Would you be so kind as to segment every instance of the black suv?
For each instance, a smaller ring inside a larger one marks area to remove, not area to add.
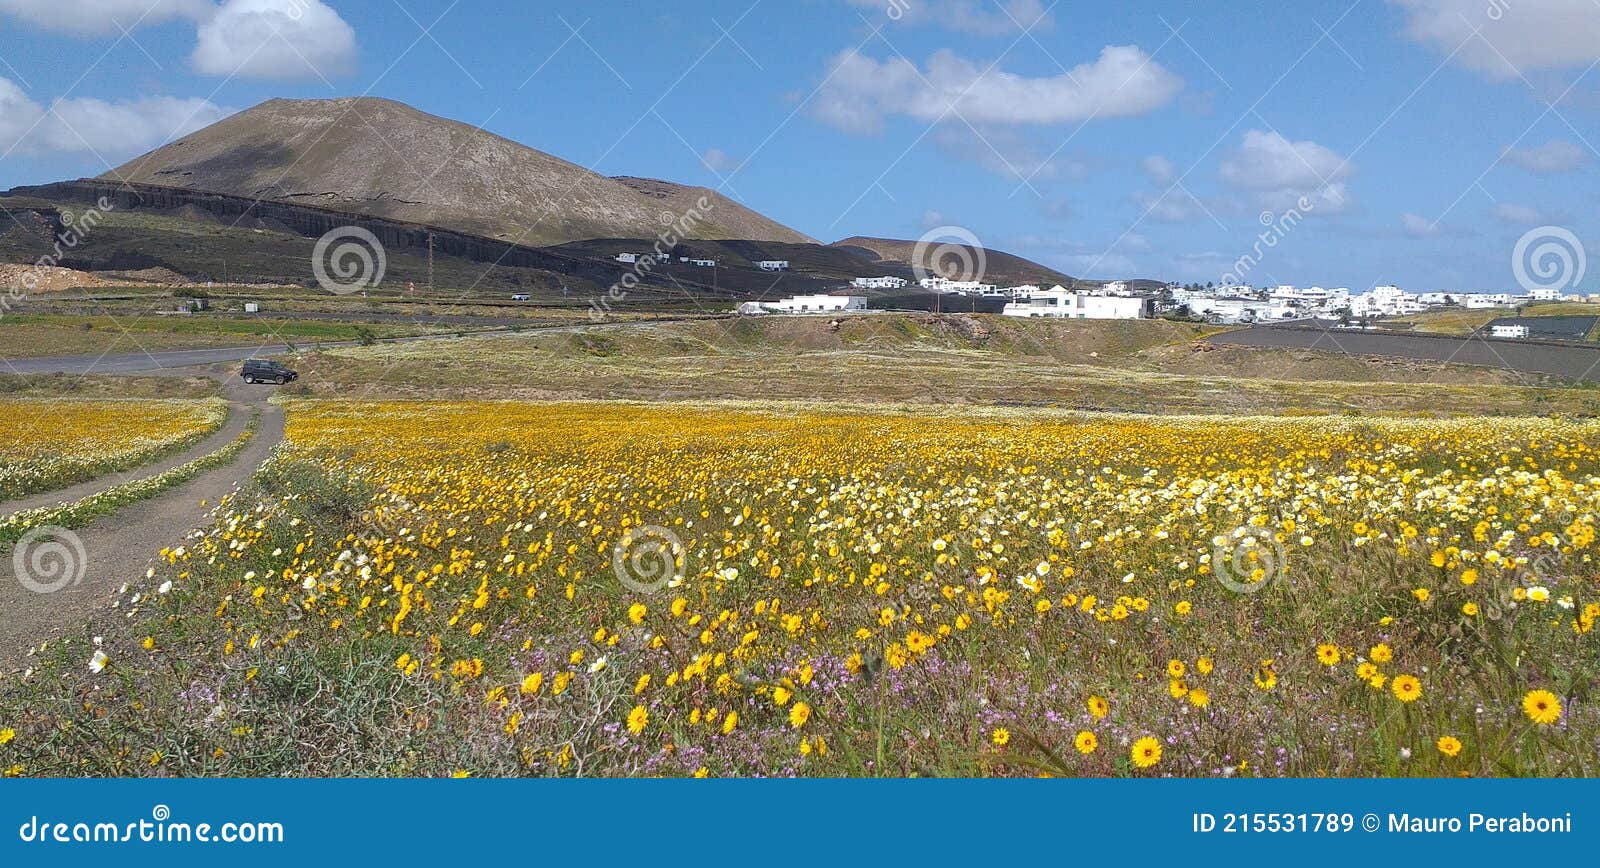
[[[268,382],[280,385],[297,379],[298,375],[295,371],[277,362],[266,360],[251,359],[245,361],[241,373],[242,377],[246,383]]]

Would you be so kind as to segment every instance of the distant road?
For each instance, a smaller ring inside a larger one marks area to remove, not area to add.
[[[1546,374],[1573,380],[1600,382],[1600,346],[1532,341],[1500,340],[1417,334],[1388,334],[1355,330],[1340,330],[1287,326],[1257,326],[1213,336],[1208,340],[1217,344],[1257,347],[1279,347],[1309,349],[1358,355],[1382,356],[1496,368],[1528,374]]]
[[[20,374],[130,374],[202,366],[288,352],[289,348],[283,345],[162,351],[109,355],[86,355],[0,360],[0,372]]]
[[[299,342],[293,348],[281,343],[248,346],[157,351],[106,355],[81,355],[16,359],[0,356],[0,373],[23,374],[131,374],[197,367],[306,350],[358,345],[356,341]],[[662,319],[559,325],[523,325],[517,329],[522,333],[539,333],[544,334],[646,327],[690,318],[660,318]],[[452,333],[378,339],[378,343],[404,343],[456,339],[461,336]],[[512,328],[487,328],[467,333],[468,338],[512,332]]]

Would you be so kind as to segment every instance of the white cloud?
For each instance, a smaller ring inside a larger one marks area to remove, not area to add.
[[[1009,128],[994,127],[975,129],[960,125],[950,125],[940,129],[934,136],[934,142],[943,151],[955,157],[975,164],[996,175],[1017,182],[1034,182],[1064,179],[1080,180],[1088,174],[1088,166],[1069,158],[1047,155],[1033,142]]]
[[[738,167],[739,161],[720,149],[714,148],[704,152],[701,156],[702,165],[713,173],[721,175]]]
[[[1441,234],[1441,230],[1434,222],[1414,213],[1406,213],[1401,215],[1401,224],[1406,235],[1413,237],[1434,237]]]
[[[0,153],[10,152],[14,155],[91,154],[112,165],[216,122],[233,111],[199,98],[148,97],[112,102],[90,98],[60,99],[48,107],[33,101],[11,81],[0,77]]]
[[[1000,4],[989,0],[876,0],[847,0],[851,5],[880,12],[895,22],[910,25],[932,25],[975,35],[994,36],[1015,34],[1023,31],[1048,32],[1054,28],[1055,22],[1042,0],[1008,0]]]
[[[1264,193],[1257,198],[1258,204],[1265,208],[1282,210],[1295,209],[1308,216],[1313,213],[1328,215],[1343,213],[1355,204],[1346,184],[1337,183],[1315,190],[1286,189]]]
[[[1355,171],[1348,160],[1330,149],[1312,141],[1292,141],[1278,133],[1250,130],[1245,133],[1240,147],[1222,161],[1220,174],[1224,181],[1235,187],[1254,192],[1257,205],[1266,208],[1296,208],[1324,213],[1341,213],[1351,204],[1346,182]]]
[[[1600,59],[1600,9],[1590,0],[1389,0],[1404,9],[1407,18],[1404,34],[1414,41],[1425,44],[1492,79],[1511,79],[1535,70],[1586,66]]]
[[[1505,222],[1521,224],[1539,224],[1547,221],[1544,215],[1536,209],[1530,207],[1508,203],[1498,203],[1493,210],[1494,216]]]
[[[1053,124],[1091,119],[1142,115],[1167,105],[1183,87],[1183,80],[1157,63],[1136,46],[1107,46],[1094,63],[1086,63],[1058,76],[1032,78],[973,63],[946,50],[931,56],[924,72],[902,57],[879,61],[849,49],[829,59],[829,77],[817,97],[814,112],[821,120],[846,131],[860,134],[881,132],[885,117],[902,114],[928,123],[958,117],[973,125],[1006,124]]]
[[[1130,232],[1122,236],[1115,245],[1116,249],[1137,252],[1147,252],[1153,250],[1154,246],[1147,236],[1139,233]]]
[[[1503,152],[1506,161],[1532,172],[1541,173],[1558,173],[1572,171],[1584,165],[1588,160],[1588,153],[1578,146],[1568,141],[1554,140],[1542,146],[1522,149],[1508,148]],[[1596,14],[1600,14],[1600,7],[1596,7]]]
[[[1212,211],[1187,189],[1181,186],[1173,186],[1158,194],[1139,194],[1134,197],[1136,204],[1145,209],[1145,213],[1148,218],[1159,223],[1184,223],[1197,221],[1210,215]]]
[[[212,14],[213,7],[209,0],[0,0],[0,12],[17,17],[49,30],[79,35],[111,35],[176,19],[201,20]]]
[[[1141,168],[1155,183],[1164,185],[1170,183],[1177,175],[1177,168],[1170,160],[1160,155],[1154,155],[1144,158],[1141,162]]]
[[[1330,149],[1311,141],[1292,142],[1279,133],[1251,130],[1246,132],[1240,149],[1223,161],[1221,171],[1223,179],[1236,186],[1253,189],[1314,189],[1348,179],[1351,170],[1345,160]]]
[[[278,80],[333,77],[348,71],[356,55],[355,31],[323,0],[223,0],[219,5],[206,0],[0,0],[0,13],[13,15],[45,28],[80,36],[112,35],[176,19],[192,21],[197,25],[196,46],[190,58],[195,69],[202,74]]]
[[[198,42],[191,61],[200,73],[270,79],[331,78],[350,68],[356,55],[355,32],[335,11],[318,0],[226,0],[214,16],[199,27]]]

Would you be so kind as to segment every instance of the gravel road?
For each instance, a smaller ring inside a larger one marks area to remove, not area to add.
[[[187,458],[196,458],[227,445],[243,430],[254,412],[260,413],[256,435],[230,464],[214,468],[158,496],[128,506],[68,534],[42,537],[26,550],[20,545],[8,556],[0,556],[0,645],[0,669],[15,670],[26,667],[29,650],[68,631],[97,635],[96,623],[114,615],[111,605],[122,585],[143,576],[162,547],[179,545],[191,531],[206,526],[211,509],[226,495],[248,480],[284,437],[284,416],[281,408],[268,403],[274,387],[248,386],[231,377],[226,387],[231,413],[223,431],[207,439],[210,451],[197,446]],[[52,585],[58,576],[80,576],[82,580],[47,594],[28,588],[22,580],[29,577],[35,587]],[[80,497],[120,483],[118,479],[102,479],[98,486],[92,483],[68,490]],[[160,473],[153,465],[124,475],[130,480]],[[46,505],[59,501],[68,491],[42,496]],[[172,467],[185,462],[175,458],[161,464]],[[67,572],[48,572],[53,567]],[[66,543],[58,548],[51,541]]]

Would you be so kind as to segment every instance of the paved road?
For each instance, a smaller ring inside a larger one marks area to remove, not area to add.
[[[356,346],[356,341],[298,342],[293,348],[281,343],[219,348],[190,349],[108,355],[86,355],[11,359],[0,356],[0,372],[18,374],[147,374],[228,363],[304,350]],[[681,320],[672,318],[565,325],[525,325],[518,328],[518,334],[538,333],[543,334],[647,327]],[[378,343],[408,343],[458,339],[458,335],[449,333],[380,339]],[[472,337],[511,333],[511,328],[488,328],[468,333]]]
[[[109,355],[88,355],[0,360],[0,371],[17,374],[123,374],[146,373],[240,361],[249,358],[290,352],[290,348],[280,344],[242,347],[181,350]]]
[[[1600,382],[1600,345],[1595,346],[1413,334],[1398,335],[1352,330],[1327,330],[1299,327],[1258,326],[1213,336],[1208,340],[1218,344],[1258,347],[1283,347],[1318,350],[1356,355],[1383,356],[1497,368],[1527,374],[1547,374],[1573,380]]]

